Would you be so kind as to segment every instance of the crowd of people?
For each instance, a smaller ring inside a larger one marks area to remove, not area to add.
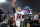
[[[4,17],[2,16],[3,12],[4,11],[0,9],[0,27],[40,27],[40,13],[36,13],[32,15],[33,14],[24,14],[24,11],[21,11],[21,7],[18,7],[15,13],[16,14],[13,14],[10,18],[9,16],[7,17],[8,12],[5,16],[4,14]],[[8,18],[7,23],[5,21],[6,18]],[[18,15],[18,16],[17,17],[17,15]],[[26,16],[26,17],[25,18],[25,16]]]

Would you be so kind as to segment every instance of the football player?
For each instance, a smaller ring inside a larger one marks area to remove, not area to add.
[[[16,26],[19,27],[20,27],[21,23],[22,20],[23,22],[24,18],[24,11],[21,11],[21,7],[18,7],[16,12],[15,15]]]

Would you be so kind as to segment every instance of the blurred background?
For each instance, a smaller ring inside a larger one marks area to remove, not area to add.
[[[19,5],[22,9],[26,6],[30,6],[30,8],[32,8],[34,12],[36,9],[36,12],[40,12],[40,0],[16,0],[15,5],[16,10]],[[11,13],[12,13],[12,1],[14,0],[7,0],[4,2],[0,2],[0,8],[4,8],[3,9],[8,11]],[[10,12],[10,10],[11,10],[11,11]]]

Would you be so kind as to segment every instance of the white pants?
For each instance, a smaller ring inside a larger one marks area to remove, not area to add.
[[[20,21],[16,21],[16,26],[19,27],[20,27],[20,23],[21,25]]]

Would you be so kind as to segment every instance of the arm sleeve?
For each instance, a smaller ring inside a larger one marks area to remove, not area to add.
[[[11,9],[13,9],[13,13],[15,13],[16,12],[14,7]]]

